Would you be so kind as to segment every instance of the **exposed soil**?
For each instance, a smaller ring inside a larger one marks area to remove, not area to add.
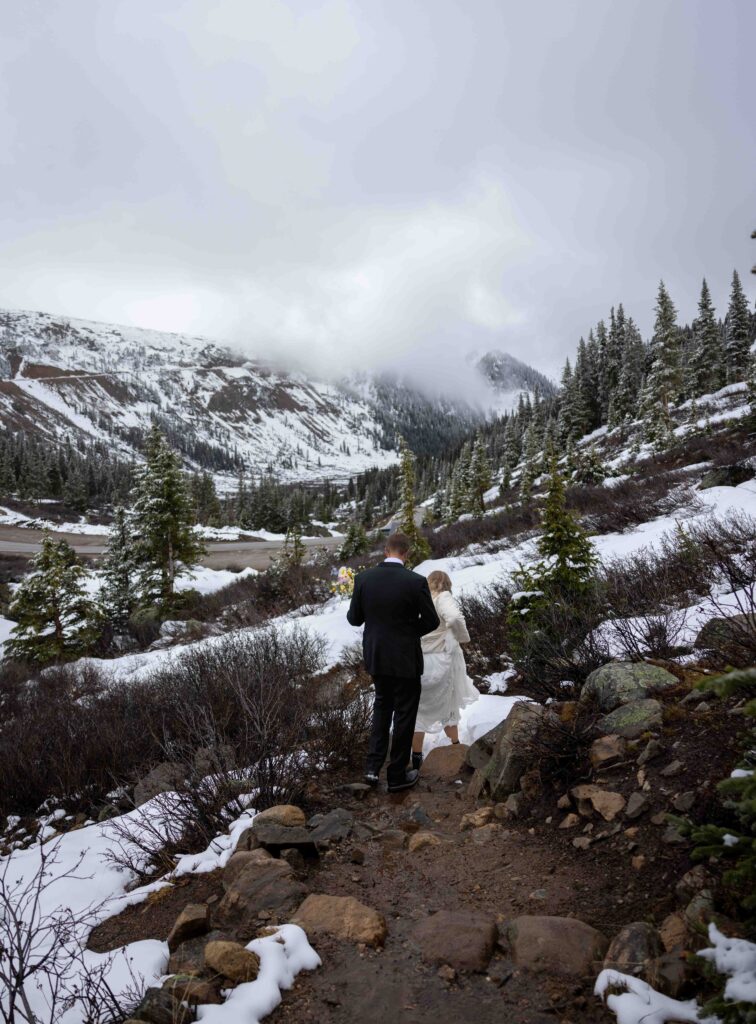
[[[736,760],[743,717],[732,713],[732,704],[714,703],[709,710],[696,711],[670,702],[661,739],[665,752],[644,767],[651,808],[634,822],[620,817],[617,831],[597,816],[570,829],[558,828],[566,813],[555,805],[564,788],[546,783],[541,796],[524,819],[489,828],[459,831],[462,815],[482,805],[467,793],[467,774],[461,784],[424,778],[415,789],[399,797],[375,790],[359,802],[339,788],[344,779],[319,780],[315,801],[323,811],[344,805],[372,830],[433,831],[443,843],[410,854],[406,846],[395,848],[380,838],[349,840],[306,869],[310,892],[352,896],[385,914],[389,935],[382,951],[318,937],[313,943],[324,963],[320,970],[300,975],[270,1019],[272,1024],[382,1024],[389,1019],[408,1024],[472,1021],[483,1024],[607,1023],[615,1019],[591,993],[596,974],[580,980],[518,969],[510,960],[505,942],[499,945],[486,973],[460,973],[451,981],[422,960],[412,934],[417,922],[435,911],[473,909],[496,919],[503,935],[507,920],[525,913],[577,917],[612,938],[626,923],[643,919],[658,924],[677,907],[674,885],[691,865],[688,845],[668,845],[662,839],[668,823],[661,818],[677,794],[694,789],[699,794],[692,818],[717,816],[714,782],[727,775]],[[212,900],[221,892],[219,873],[187,879],[170,892],[104,923],[92,936],[92,948],[102,951],[142,937],[165,938],[178,912],[188,902]],[[626,796],[639,788],[636,750],[621,764],[593,779]],[[586,851],[573,847],[573,838],[589,833],[594,843]],[[672,777],[660,774],[674,759],[682,764]],[[647,858],[642,868],[634,867],[631,859],[641,852]],[[357,846],[365,856],[362,865],[351,860]]]

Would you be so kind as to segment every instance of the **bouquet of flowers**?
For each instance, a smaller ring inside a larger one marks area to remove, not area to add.
[[[333,574],[334,578],[331,583],[331,590],[332,594],[342,597],[351,597],[354,588],[355,570],[348,567],[342,567],[337,570],[333,570]]]

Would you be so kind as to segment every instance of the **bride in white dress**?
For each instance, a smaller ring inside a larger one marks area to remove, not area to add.
[[[437,629],[421,638],[425,669],[421,680],[422,690],[412,747],[412,766],[417,769],[421,766],[424,736],[426,732],[438,732],[443,729],[454,745],[459,742],[458,727],[461,710],[478,699],[479,693],[468,676],[461,645],[470,641],[463,614],[451,592],[452,586],[450,577],[442,571],[434,571],[428,575],[428,583],[440,623]]]

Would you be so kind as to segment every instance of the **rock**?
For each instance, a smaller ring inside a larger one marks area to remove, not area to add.
[[[294,914],[291,921],[303,928],[308,935],[329,934],[338,939],[360,943],[375,947],[382,946],[388,933],[385,919],[381,913],[361,903],[352,897],[345,897],[314,894],[307,897]]]
[[[254,831],[254,827],[251,825],[242,832],[237,840],[235,849],[237,852],[242,851],[253,851],[260,848],[260,842]]]
[[[557,808],[562,810],[566,810],[571,809],[572,803],[569,793],[565,793],[558,799],[557,804]]]
[[[439,837],[433,833],[429,832],[418,832],[410,837],[408,844],[408,851],[411,853],[417,852],[428,847],[441,845],[441,841]]]
[[[342,786],[342,790],[346,792],[354,798],[361,801],[365,799],[372,789],[370,785],[366,783],[350,783]]]
[[[502,835],[503,829],[501,825],[497,823],[490,823],[472,831],[471,836],[472,841],[477,845],[484,845]]]
[[[654,758],[661,756],[664,750],[663,744],[655,738],[651,738],[638,758],[636,763],[640,766],[644,765]]]
[[[463,776],[465,772],[466,757],[469,749],[464,743],[435,747],[422,762],[421,775],[423,781],[446,783],[451,783]]]
[[[666,828],[661,837],[662,842],[667,845],[683,845],[689,842],[688,840],[678,832],[674,826],[670,824]]]
[[[671,998],[676,999],[680,997],[688,979],[688,970],[685,960],[677,953],[665,953],[649,962],[646,978],[649,984],[657,991]]]
[[[659,693],[677,686],[678,682],[677,678],[659,666],[632,662],[611,662],[594,671],[587,677],[579,699],[583,702],[594,700],[601,711],[611,712],[623,705],[643,700],[654,694]]]
[[[502,724],[492,756],[481,770],[488,784],[492,798],[496,801],[501,801],[518,789],[521,777],[531,766],[532,755],[529,750],[530,744],[545,716],[553,714],[545,706],[526,701],[518,701]]]
[[[428,826],[432,825],[432,820],[421,804],[414,804],[402,813],[402,818],[408,828],[413,828]]]
[[[625,810],[625,816],[629,819],[636,819],[648,811],[651,805],[647,795],[639,791],[635,791],[629,796]]]
[[[646,856],[642,854],[638,854],[631,858],[631,865],[635,871],[639,871],[643,869],[647,864],[647,860]]]
[[[382,844],[385,848],[392,849],[402,849],[407,843],[407,834],[401,830],[395,829],[388,829],[376,837]]]
[[[463,815],[460,821],[460,831],[464,831],[481,827],[490,823],[494,816],[494,811],[492,807],[482,807],[474,811]]]
[[[621,794],[607,790],[600,786],[588,784],[583,784],[572,788],[571,793],[572,797],[578,801],[578,806],[583,801],[588,801],[593,809],[607,821],[613,821],[625,806],[625,799]]]
[[[701,889],[688,903],[683,912],[687,923],[693,930],[702,933],[706,932],[710,923],[715,919],[714,901],[711,891],[707,889]]]
[[[351,833],[355,818],[353,813],[342,808],[336,808],[328,813],[315,815],[308,823],[312,829],[311,838],[318,846],[334,842],[340,842],[347,838]]]
[[[509,795],[503,803],[499,803],[494,806],[494,816],[503,820],[516,819],[522,816],[526,809],[525,793],[517,792]]]
[[[467,788],[467,793],[474,799],[478,799],[483,792],[486,786],[486,780],[481,771],[476,769],[473,773]]]
[[[298,875],[306,873],[306,861],[299,849],[293,847],[291,848],[286,848],[281,851],[280,857],[288,863]]]
[[[662,706],[657,700],[649,698],[622,705],[603,717],[598,723],[597,728],[603,733],[610,734],[615,733],[627,739],[635,739],[644,733],[662,727]]]
[[[682,876],[675,887],[675,893],[680,903],[687,904],[698,893],[709,886],[709,876],[703,864],[697,864]]]
[[[293,805],[276,805],[258,813],[253,820],[253,825],[255,829],[264,824],[271,824],[289,827],[304,827],[306,823],[306,818],[304,813],[300,808]]]
[[[682,763],[678,760],[673,760],[672,762],[659,771],[660,776],[665,777],[672,777],[678,774],[682,771],[683,767]]]
[[[365,863],[366,853],[364,849],[360,847],[354,847],[350,852],[350,859],[353,864],[361,865]]]
[[[572,840],[572,844],[576,849],[583,850],[588,849],[590,846],[592,841],[589,836],[580,836],[576,837]]]
[[[136,1020],[150,1024],[183,1024],[192,1020],[193,1012],[188,1008],[182,1007],[180,1002],[176,1000],[170,991],[156,988],[149,988],[132,1014]]]
[[[177,949],[170,955],[166,973],[188,976],[201,974],[204,969],[204,949],[207,939],[204,935],[193,939],[187,940],[179,945]]]
[[[686,791],[675,796],[672,802],[674,809],[682,813],[687,813],[692,809],[696,801],[696,795],[695,791]]]
[[[249,864],[258,864],[272,862],[272,855],[260,848],[252,851],[238,850],[234,852],[223,870],[222,881],[223,887],[226,892],[233,883],[240,872]]]
[[[559,826],[560,829],[567,829],[575,827],[579,823],[580,819],[575,813],[570,813],[562,821]]]
[[[508,800],[513,796],[520,796],[529,802],[533,802],[537,801],[541,794],[543,788],[539,769],[532,769],[523,773],[520,779],[520,785],[521,793],[511,794]],[[521,808],[518,805],[518,814]]]
[[[756,647],[756,613],[734,615],[730,617],[716,617],[709,620],[698,633],[694,646],[698,649],[715,651],[724,657],[729,663],[737,668],[743,668],[753,664]]]
[[[636,976],[644,976],[650,960],[662,954],[662,944],[658,932],[653,926],[645,922],[634,922],[623,927],[611,942],[604,961],[604,969],[611,969]]]
[[[163,984],[163,989],[169,991],[175,999],[194,1005],[221,1004],[223,1000],[217,988],[211,982],[189,976],[178,975],[167,979]]]
[[[314,837],[314,831],[310,831],[305,827],[285,826],[270,822],[263,822],[258,825],[255,819],[254,832],[262,848],[276,855],[286,848],[298,848],[304,857],[317,858],[318,850]]]
[[[474,769],[481,769],[485,767],[493,755],[497,745],[498,739],[504,727],[504,720],[488,732],[483,735],[467,748],[465,760],[468,766]]]
[[[236,767],[236,762],[234,748],[227,744],[220,744],[215,747],[206,746],[197,748],[193,758],[195,771],[202,777],[221,771],[227,771]]]
[[[187,904],[177,918],[167,938],[167,944],[170,952],[174,952],[182,942],[208,932],[210,927],[209,908],[206,904]]]
[[[205,948],[205,961],[207,966],[222,977],[227,978],[238,984],[256,980],[260,964],[259,957],[239,943],[227,941],[210,941]]]
[[[447,964],[456,970],[480,972],[485,971],[493,954],[498,935],[497,925],[493,918],[473,911],[439,911],[419,923],[414,929],[413,938],[420,948],[422,959],[429,964]]]
[[[594,973],[597,962],[602,961],[608,947],[608,941],[602,933],[578,920],[566,918],[542,916],[522,916],[514,919],[509,925],[507,935],[515,963],[523,968],[574,977],[581,977]]]
[[[174,762],[164,762],[159,764],[154,768],[136,784],[134,791],[134,802],[136,807],[140,806],[156,796],[166,792],[172,792],[183,786],[185,779],[185,771],[182,765]]]
[[[624,760],[627,748],[627,741],[619,735],[608,735],[599,737],[592,743],[589,753],[591,764],[595,770],[608,768]]]
[[[222,926],[232,928],[241,938],[252,938],[258,925],[258,915],[263,911],[274,911],[285,914],[298,903],[306,892],[304,885],[296,879],[291,865],[282,860],[271,859],[267,862],[257,863],[249,862],[240,870],[228,887],[214,914],[215,918]]]
[[[660,938],[665,951],[670,952],[680,951],[687,948],[689,932],[685,916],[682,912],[678,911],[666,916],[659,929]]]
[[[736,463],[728,465],[715,467],[706,472],[698,485],[699,489],[705,489],[722,486],[734,487],[754,478],[754,470],[748,463]]]

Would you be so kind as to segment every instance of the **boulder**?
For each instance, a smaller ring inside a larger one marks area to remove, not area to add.
[[[581,701],[595,700],[600,710],[610,712],[623,705],[646,699],[653,694],[659,693],[677,686],[678,682],[676,677],[659,666],[644,663],[626,662],[611,662],[593,671],[588,677],[579,696]]]
[[[637,760],[637,764],[641,766],[662,755],[664,751],[664,745],[658,740],[651,737]]]
[[[587,801],[593,809],[607,821],[613,821],[625,806],[625,799],[621,794],[608,790],[600,786],[588,784],[581,784],[571,789],[571,794],[578,803],[579,810],[583,801]]]
[[[493,918],[473,911],[441,911],[421,921],[414,929],[413,938],[420,948],[422,959],[429,964],[450,965],[453,969],[480,972],[485,971],[493,954],[498,935],[497,925]]]
[[[163,989],[168,990],[175,999],[194,1005],[221,1004],[223,1000],[216,986],[212,983],[195,977],[178,975],[167,979],[163,984]]]
[[[148,988],[138,1006],[132,1012],[132,1017],[141,1022],[147,1022],[147,1024],[183,1024],[192,1020],[194,1016],[193,1011],[187,1007],[183,1007],[170,991],[157,988]]]
[[[314,858],[318,855],[316,843],[312,832],[305,827],[285,826],[270,822],[263,822],[258,825],[255,819],[254,833],[262,848],[276,855],[286,848],[294,848],[299,849],[303,856]]]
[[[479,828],[490,823],[494,816],[494,807],[481,807],[474,811],[463,815],[460,821],[460,831],[464,831]]]
[[[410,837],[408,844],[408,851],[411,853],[417,852],[428,847],[441,845],[441,839],[433,833],[420,831]]]
[[[606,715],[598,722],[598,729],[603,733],[608,734],[612,733],[617,734],[627,739],[635,739],[647,732],[660,728],[662,724],[662,706],[657,700],[649,698],[622,705]]]
[[[687,948],[689,940],[689,930],[684,912],[679,911],[669,914],[663,921],[659,929],[659,935],[665,951],[669,953],[682,951]]]
[[[215,919],[221,926],[233,929],[242,938],[253,937],[259,924],[259,914],[264,911],[273,911],[285,915],[301,900],[306,891],[304,885],[297,880],[290,864],[280,859],[273,859],[263,863],[247,862],[229,884],[215,912]]]
[[[308,936],[327,934],[341,940],[351,941],[377,947],[383,945],[387,934],[387,927],[385,919],[382,914],[351,897],[312,894],[306,898],[290,920],[304,929]]]
[[[257,814],[253,821],[253,827],[257,829],[260,825],[269,824],[290,827],[304,827],[306,823],[306,816],[300,808],[293,805],[275,805]]]
[[[482,769],[492,757],[506,720],[504,720],[475,741],[467,748],[465,759],[468,766],[474,769]]]
[[[530,743],[537,732],[545,716],[551,714],[544,706],[527,701],[519,701],[513,707],[500,730],[492,756],[481,770],[490,790],[491,796],[495,801],[505,800],[508,795],[518,790],[521,777],[531,766],[532,753],[529,749]]]
[[[624,760],[627,749],[627,741],[619,735],[608,735],[599,737],[592,743],[589,753],[590,760],[593,768],[597,770],[608,768]]]
[[[326,845],[332,842],[340,842],[347,838],[351,833],[355,818],[354,813],[341,808],[337,808],[325,814],[319,814],[312,817],[308,824],[312,830],[311,839],[318,845]]]
[[[734,615],[730,617],[715,617],[709,620],[698,633],[694,645],[698,650],[714,650],[721,655],[732,665],[738,668],[743,668],[753,664],[756,654],[756,613]]]
[[[585,923],[575,919],[544,916],[531,916],[525,915],[514,919],[508,926],[507,936],[515,963],[522,968],[573,977],[581,977],[596,973],[596,963],[602,961],[608,947],[608,941],[604,935]]]
[[[177,918],[167,938],[167,944],[170,952],[174,952],[180,944],[188,939],[204,934],[209,931],[209,907],[205,904],[187,904]]]
[[[699,483],[699,489],[705,489],[722,486],[734,487],[754,478],[754,469],[746,463],[737,463],[729,465],[715,467],[706,472]]]
[[[663,953],[649,963],[646,975],[646,981],[657,991],[673,999],[677,999],[681,996],[686,985],[689,980],[689,968],[686,960],[677,953]]]
[[[234,748],[227,744],[220,744],[216,746],[205,746],[197,748],[193,756],[194,768],[198,775],[203,776],[231,769],[236,767],[236,761]]]
[[[611,942],[604,961],[604,969],[611,969],[637,976],[645,976],[650,961],[663,953],[662,944],[657,930],[651,925],[645,922],[634,922],[623,927]]]
[[[433,748],[423,762],[421,772],[423,781],[446,783],[452,783],[465,774],[466,757],[469,749],[466,745],[460,743]]]
[[[495,822],[493,822],[473,830],[471,834],[472,841],[477,845],[484,845],[495,839],[504,835],[504,831],[503,826]]]
[[[220,976],[228,979],[238,984],[253,981],[257,978],[260,964],[259,957],[239,943],[228,941],[210,941],[205,948],[205,961],[207,966]]]
[[[134,791],[134,803],[138,807],[160,794],[175,791],[185,783],[185,770],[182,765],[172,762],[162,762],[156,766],[145,776],[137,782]]]
[[[675,892],[679,902],[682,904],[687,904],[696,895],[711,884],[711,879],[708,872],[703,864],[697,864],[683,875],[675,886]]]
[[[240,872],[249,864],[269,863],[273,859],[271,854],[261,848],[252,851],[238,850],[231,856],[223,870],[222,883],[224,890],[228,890],[231,886]]]

